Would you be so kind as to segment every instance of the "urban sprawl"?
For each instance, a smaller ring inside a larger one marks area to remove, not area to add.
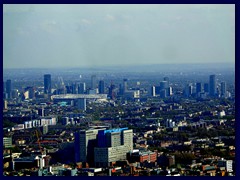
[[[68,70],[58,71],[37,71],[9,70],[4,74],[3,87],[3,170],[4,176],[235,176],[235,95],[234,72],[177,72],[161,74],[153,73],[127,73],[103,71],[93,72],[84,72],[80,75],[75,71]]]

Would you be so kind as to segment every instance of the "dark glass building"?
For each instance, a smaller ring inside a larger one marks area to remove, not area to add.
[[[211,96],[215,96],[217,92],[216,81],[216,75],[210,75],[209,82],[209,95]]]
[[[209,84],[208,83],[204,83],[204,92],[208,93],[209,91]]]
[[[128,79],[123,79],[123,93],[125,93],[127,91],[128,87]]]
[[[45,74],[44,77],[44,94],[51,94],[51,75],[49,74]]]
[[[105,86],[104,88],[105,85],[103,80],[100,80],[99,83],[99,94],[104,94],[104,92]]]
[[[7,80],[6,83],[6,88],[7,98],[12,98],[12,85],[11,80]]]
[[[198,93],[202,92],[203,87],[201,82],[197,82],[199,83],[196,83],[196,93]]]
[[[92,75],[91,78],[91,89],[96,89],[96,75]]]
[[[86,90],[86,84],[84,83],[80,83],[78,86],[78,94],[84,94]]]

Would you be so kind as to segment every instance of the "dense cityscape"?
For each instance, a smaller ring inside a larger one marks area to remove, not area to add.
[[[235,176],[236,169],[235,162],[235,69],[234,64],[184,64],[168,65],[158,65],[136,66],[83,68],[49,69],[4,69],[3,76],[3,175],[8,176]]]

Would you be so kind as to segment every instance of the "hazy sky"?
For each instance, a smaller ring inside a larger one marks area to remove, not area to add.
[[[39,67],[76,67],[108,65],[179,63],[202,63],[235,62],[235,5],[222,5],[218,4],[196,5],[174,5],[170,4],[146,5],[86,5],[82,4],[62,5],[20,5],[9,5],[3,5],[3,68],[10,68]]]

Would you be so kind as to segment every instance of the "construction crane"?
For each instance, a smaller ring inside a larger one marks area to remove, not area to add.
[[[44,163],[45,165],[44,161],[45,162],[44,158],[46,155],[42,149],[40,141],[39,134],[38,130],[36,129],[35,131],[37,138],[38,145],[41,153],[41,155],[36,157],[35,159],[38,159],[38,168],[39,166],[40,170],[43,170],[44,165],[45,167]]]
[[[40,151],[42,155],[44,154],[40,143],[39,133],[38,130],[35,130],[36,136],[37,136],[37,140]]]

